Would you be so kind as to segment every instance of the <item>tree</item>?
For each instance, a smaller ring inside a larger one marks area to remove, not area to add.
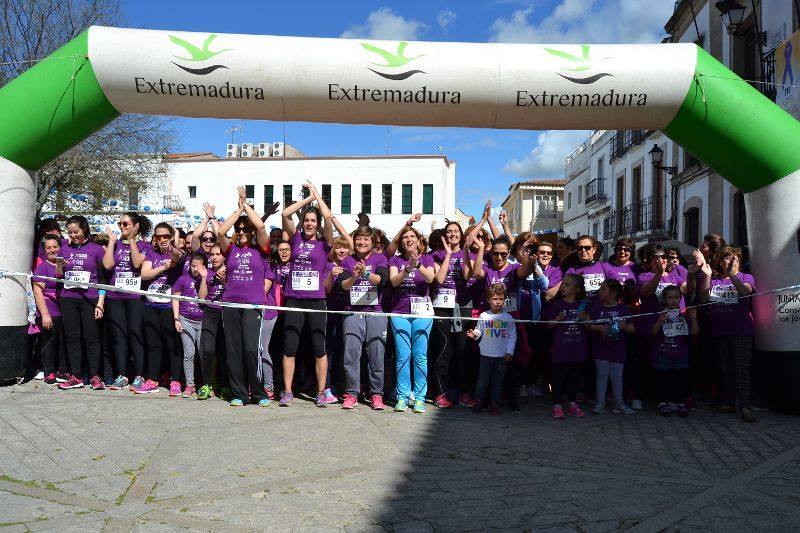
[[[160,179],[157,163],[163,155],[174,147],[176,136],[171,118],[140,115],[123,115],[40,170],[37,179],[37,215],[49,201],[54,207],[64,208],[66,198],[71,194],[82,194],[88,197],[95,208],[100,208],[103,200],[117,199],[127,203],[131,192],[145,189],[148,183]],[[0,88],[91,25],[117,26],[121,22],[118,0],[0,0]]]

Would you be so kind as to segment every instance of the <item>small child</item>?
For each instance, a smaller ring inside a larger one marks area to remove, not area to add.
[[[575,322],[588,320],[589,316],[585,311],[587,303],[583,277],[578,274],[571,273],[564,275],[560,288],[561,298],[552,306],[551,315],[555,315],[554,320],[563,323],[549,325],[555,330],[552,351],[553,408],[551,416],[555,419],[564,419],[564,411],[560,401],[565,393],[569,402],[567,414],[580,418],[586,416],[576,403],[577,391],[580,382],[583,363],[588,359],[586,327]]]
[[[591,413],[598,414],[604,413],[608,380],[611,379],[614,401],[613,413],[630,415],[636,412],[623,403],[623,370],[626,357],[626,342],[625,333],[631,334],[635,332],[634,324],[626,322],[623,318],[629,315],[628,307],[620,302],[625,289],[619,281],[607,278],[600,286],[598,293],[600,302],[590,310],[590,319],[595,320],[603,320],[607,322],[588,325],[588,330],[592,334],[591,351],[596,367],[596,385],[597,401]]]
[[[467,332],[468,337],[479,342],[481,357],[480,355],[479,375],[476,390],[476,403],[473,409],[478,414],[491,385],[490,405],[490,414],[495,415],[500,415],[499,404],[506,366],[512,359],[517,339],[516,326],[511,315],[503,310],[506,294],[505,286],[499,283],[490,285],[487,291],[487,299],[491,309],[481,313],[476,327]]]
[[[695,308],[680,311],[681,291],[677,285],[669,285],[663,289],[662,295],[666,308],[659,314],[650,328],[650,332],[655,340],[651,354],[651,362],[657,374],[658,412],[663,416],[670,416],[674,409],[670,406],[670,402],[677,403],[677,415],[688,418],[689,410],[683,402],[688,397],[690,384],[689,367],[689,335],[698,335],[699,329]]]
[[[199,346],[202,327],[203,311],[196,302],[172,300],[175,330],[180,334],[184,353],[183,362],[186,386],[182,396],[188,398],[195,394],[194,369],[195,355],[199,353]],[[172,289],[172,294],[195,298],[205,299],[208,294],[206,256],[196,252],[192,257],[189,271],[178,279]],[[174,391],[171,386],[170,396],[176,396],[180,394],[180,390]]]

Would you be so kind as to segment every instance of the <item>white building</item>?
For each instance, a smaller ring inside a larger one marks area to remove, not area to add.
[[[455,199],[455,162],[442,155],[390,156],[309,157],[298,153],[295,157],[240,157],[220,158],[210,153],[166,155],[163,160],[164,180],[152,189],[144,192],[140,199],[140,210],[147,206],[156,213],[166,209],[179,220],[186,220],[189,226],[202,214],[202,204],[206,201],[215,205],[217,217],[225,217],[235,210],[237,203],[236,186],[245,186],[249,202],[262,214],[276,201],[282,210],[288,201],[302,200],[304,192],[302,185],[309,179],[315,183],[333,212],[348,231],[355,230],[358,212],[369,214],[372,225],[393,236],[414,212],[423,214],[418,227],[426,233],[434,220],[439,227],[445,218],[454,219],[456,214]],[[267,226],[281,227],[280,212],[267,219]]]
[[[564,211],[563,210],[564,180],[539,179],[520,182],[511,185],[507,196],[502,205],[507,215],[510,227],[513,233],[517,234],[527,230],[539,234],[550,234],[557,235],[562,227]]]
[[[564,233],[573,237],[582,234],[592,234],[604,243],[607,251],[620,236],[632,237],[639,243],[666,240],[678,240],[692,247],[698,246],[706,233],[720,233],[730,243],[747,246],[746,217],[742,193],[690,153],[656,130],[609,131],[595,132],[566,159]],[[755,2],[756,13],[751,12],[753,3],[740,1],[736,5],[743,7],[742,22],[729,33],[725,19],[714,3],[707,0],[679,0],[675,5],[675,12],[664,27],[673,42],[695,42],[743,78],[774,100],[775,49],[798,29],[798,14],[792,7],[792,0],[774,0]],[[661,165],[653,165],[649,153],[655,144],[664,152]]]

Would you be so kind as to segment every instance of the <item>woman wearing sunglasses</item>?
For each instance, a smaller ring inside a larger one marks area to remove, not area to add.
[[[210,257],[212,246],[216,243],[220,225],[215,216],[215,206],[205,202],[202,207],[205,217],[193,230],[191,242],[191,253],[202,253],[206,258]],[[210,222],[211,229],[207,228]]]
[[[650,272],[644,272],[638,276],[639,289],[642,301],[641,312],[658,312],[663,305],[662,290],[671,284],[679,287],[681,294],[680,307],[684,309],[685,305],[683,294],[686,294],[687,280],[681,277],[677,270],[668,268],[667,254],[661,244],[649,244],[646,253],[646,260],[650,266]]]
[[[584,281],[584,288],[590,309],[598,300],[598,291],[606,276],[603,265],[596,258],[599,248],[598,242],[594,237],[587,235],[582,235],[576,240],[575,247],[577,255],[577,262],[566,271],[567,274],[577,274],[582,276]]]
[[[110,291],[106,298],[106,333],[114,358],[114,362],[117,378],[108,387],[112,390],[119,390],[129,386],[127,363],[130,355],[133,360],[133,386],[138,388],[143,382],[145,352],[144,354],[143,322],[144,306],[140,294]],[[141,268],[150,245],[139,237],[148,235],[153,227],[148,218],[133,212],[128,212],[121,217],[118,223],[120,234],[119,240],[112,228],[108,228],[109,241],[103,260],[103,265],[111,274],[109,284],[119,288],[141,290],[142,285]]]
[[[614,249],[614,253],[608,261],[602,265],[604,269],[605,277],[619,281],[623,286],[623,298],[625,302],[631,303],[633,299],[638,298],[637,284],[637,280],[642,271],[638,264],[634,261],[635,253],[635,244],[633,240],[629,238],[620,238],[616,243]]]

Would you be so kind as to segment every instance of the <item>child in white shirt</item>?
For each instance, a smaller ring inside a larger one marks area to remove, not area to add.
[[[490,408],[491,415],[500,415],[499,404],[506,364],[511,361],[516,345],[516,326],[511,315],[502,311],[506,295],[505,287],[501,284],[492,284],[487,291],[487,300],[491,309],[480,314],[476,327],[467,332],[467,336],[479,342],[481,354],[477,387],[475,411],[479,413],[491,385]]]

